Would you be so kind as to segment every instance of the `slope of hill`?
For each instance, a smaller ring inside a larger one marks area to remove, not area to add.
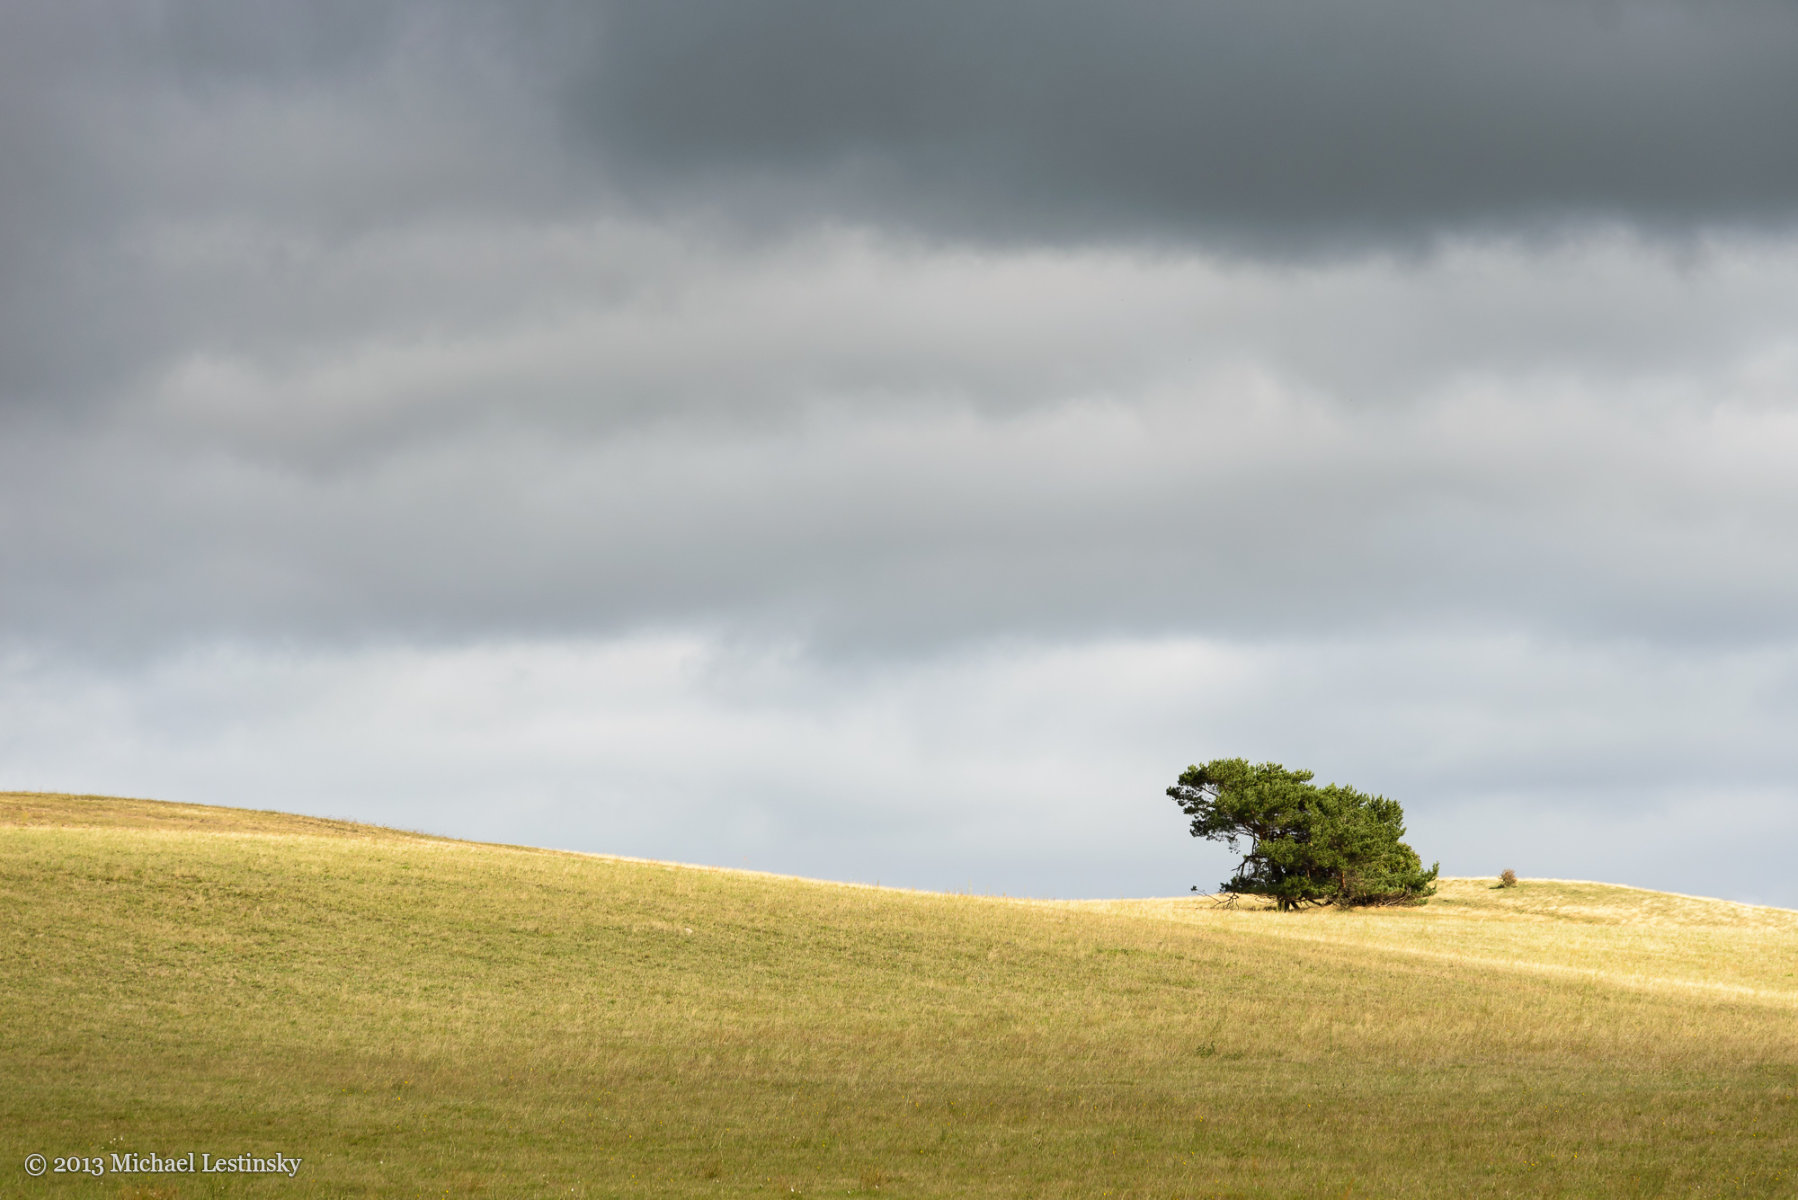
[[[903,1196],[1765,1196],[1798,1192],[1798,913],[1583,883],[1451,881],[1426,909],[1286,915],[1189,899],[1068,904],[929,894],[455,841],[268,813],[95,798],[0,794],[0,1195],[157,1197],[898,1195]],[[25,1156],[188,1152],[301,1157],[295,1176],[27,1176]]]

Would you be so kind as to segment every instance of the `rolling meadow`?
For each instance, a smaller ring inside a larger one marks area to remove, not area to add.
[[[1582,882],[1450,880],[1425,908],[1283,914],[1205,897],[1073,903],[925,893],[460,841],[280,814],[104,798],[0,793],[0,1196],[186,1200],[201,1197],[999,1196],[1004,1197],[1798,1196],[1798,913]],[[26,1155],[185,1154],[299,1156],[296,1176],[28,1176]]]

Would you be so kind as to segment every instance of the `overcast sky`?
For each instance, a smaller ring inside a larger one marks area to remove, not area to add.
[[[1798,906],[1798,157],[1798,9],[1783,0],[1147,0],[850,4],[777,0],[516,5],[219,2],[9,4],[0,22],[0,787],[116,793],[354,817],[464,836],[920,886],[1045,895],[1172,894],[1225,877],[1229,856],[1192,840],[1163,790],[1185,764],[1223,755],[1275,760],[1402,801],[1415,847],[1450,874],[1555,874]]]

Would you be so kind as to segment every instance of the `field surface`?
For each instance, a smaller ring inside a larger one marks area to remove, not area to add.
[[[1424,909],[1289,914],[1214,906],[1208,899],[1064,903],[919,893],[454,841],[276,814],[85,797],[0,795],[0,1195],[180,1200],[191,1197],[1011,1196],[1055,1197],[1798,1196],[1798,913],[1586,883],[1450,880]],[[26,1155],[182,1154],[299,1156],[295,1176],[28,1176]]]

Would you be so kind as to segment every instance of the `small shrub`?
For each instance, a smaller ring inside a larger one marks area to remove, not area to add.
[[[1517,886],[1518,880],[1514,870],[1507,868],[1500,873],[1499,880],[1499,886],[1505,888],[1509,888]]]

